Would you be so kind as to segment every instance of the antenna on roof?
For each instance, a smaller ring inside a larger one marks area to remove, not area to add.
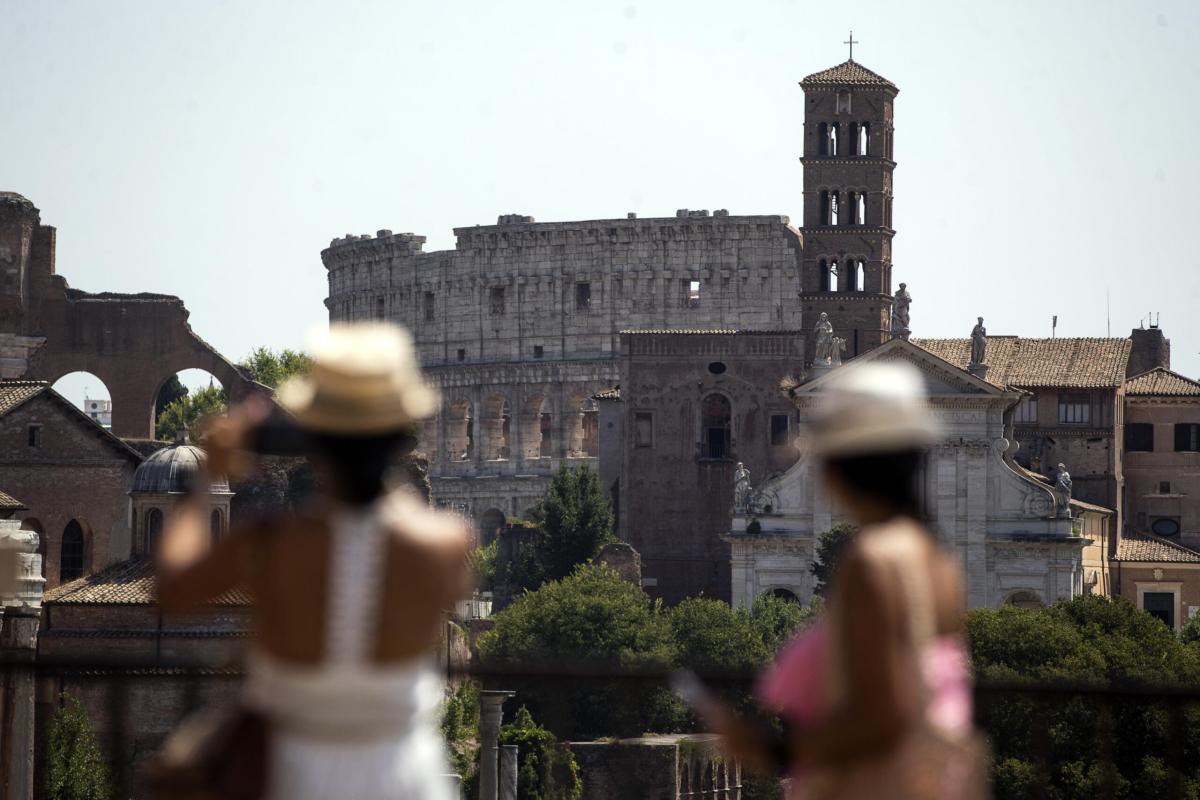
[[[1159,326],[1160,315],[1161,316],[1160,312],[1150,312],[1149,316],[1151,329],[1157,329]]]
[[[1106,336],[1111,337],[1111,315],[1110,292],[1110,287],[1106,287],[1106,329],[1107,331]]]
[[[1056,334],[1057,320],[1058,319],[1057,315],[1052,315],[1052,339],[1056,338]]]

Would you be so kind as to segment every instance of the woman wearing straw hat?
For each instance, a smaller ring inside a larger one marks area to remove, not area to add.
[[[210,795],[283,798],[450,798],[451,792],[435,715],[443,693],[429,653],[442,631],[444,610],[469,591],[466,526],[458,517],[433,510],[414,492],[387,486],[392,464],[414,446],[414,423],[434,412],[438,397],[422,380],[408,334],[393,326],[376,323],[335,326],[313,346],[311,374],[280,386],[276,400],[295,420],[319,479],[319,497],[306,509],[247,524],[211,547],[201,505],[186,500],[167,526],[159,555],[159,599],[167,611],[192,608],[240,584],[255,595],[256,635],[247,656],[242,708],[262,720],[265,775],[222,777],[214,782],[238,784],[228,791],[210,789]],[[208,475],[242,476],[252,468],[254,443],[271,409],[265,404],[240,406],[212,425],[206,439]]]
[[[711,720],[725,736],[730,749],[750,765],[785,767],[792,777],[790,797],[829,800],[888,797],[900,800],[970,799],[984,797],[984,760],[972,727],[972,708],[963,631],[962,591],[957,560],[942,550],[921,520],[919,480],[925,450],[937,440],[937,429],[925,406],[923,379],[910,365],[863,363],[843,366],[831,376],[812,421],[810,450],[821,466],[824,483],[836,509],[860,528],[836,574],[824,618],[785,648],[759,685],[759,701],[786,722],[784,737],[774,736],[714,705]]]

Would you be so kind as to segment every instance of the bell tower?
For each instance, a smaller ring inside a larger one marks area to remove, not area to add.
[[[799,83],[805,94],[804,168],[803,259],[800,297],[806,320],[815,320],[826,311],[837,335],[846,340],[846,358],[876,347],[889,338],[892,297],[892,245],[893,108],[898,87],[855,61],[851,59],[839,65],[808,76]]]

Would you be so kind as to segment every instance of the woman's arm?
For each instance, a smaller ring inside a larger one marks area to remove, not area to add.
[[[842,649],[841,667],[844,674],[845,698],[824,723],[794,733],[791,744],[792,762],[804,766],[832,764],[881,751],[895,743],[919,711],[918,676],[914,660],[903,657],[901,645],[906,619],[902,595],[894,585],[894,579],[860,552],[852,552],[842,567],[839,577],[839,601],[842,605],[838,618],[839,630],[832,632]]]

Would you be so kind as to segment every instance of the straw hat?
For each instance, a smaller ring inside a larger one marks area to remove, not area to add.
[[[353,435],[381,434],[400,430],[434,413],[438,402],[437,392],[423,381],[416,359],[410,334],[398,326],[383,322],[334,324],[313,337],[310,344],[312,363],[309,374],[289,379],[277,388],[276,397],[281,406],[293,415],[300,427],[316,432]]]
[[[811,451],[819,457],[826,459],[888,453],[932,446],[938,438],[938,426],[926,407],[923,376],[913,367],[901,362],[869,362],[843,366],[831,374],[826,388],[822,393],[811,423]]]

